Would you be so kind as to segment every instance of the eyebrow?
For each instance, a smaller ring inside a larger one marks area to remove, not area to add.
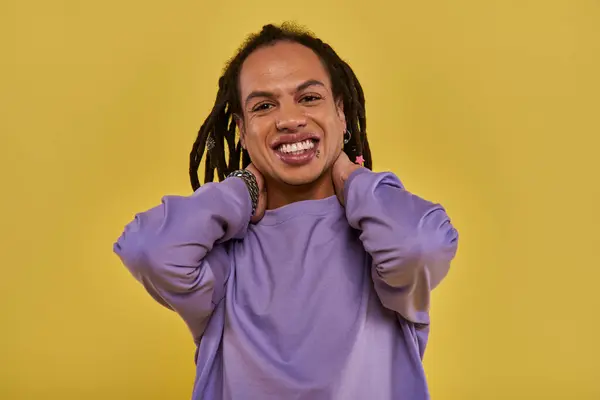
[[[251,100],[258,97],[265,97],[272,98],[276,97],[274,93],[267,91],[253,91],[246,98],[245,102],[246,106],[249,102]],[[324,83],[318,80],[310,79],[297,86],[295,90],[297,92],[304,90],[312,86],[318,86],[325,87]]]

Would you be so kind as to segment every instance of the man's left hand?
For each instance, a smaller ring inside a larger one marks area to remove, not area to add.
[[[355,171],[361,167],[361,166],[352,162],[344,151],[341,152],[337,159],[334,163],[332,170],[332,175],[334,186],[335,192],[341,204],[343,205],[345,204],[344,193],[344,189],[345,183],[349,176]]]

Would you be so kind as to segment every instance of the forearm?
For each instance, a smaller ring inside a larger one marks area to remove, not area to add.
[[[443,207],[425,200],[406,191],[398,179],[391,173],[374,173],[362,168],[351,175],[345,186],[346,213],[350,225],[360,231],[360,237],[365,249],[372,257],[374,270],[372,274],[377,292],[384,306],[398,312],[411,321],[421,323],[428,323],[429,294],[446,275],[457,248],[458,235]]]
[[[114,250],[135,278],[140,281],[152,296],[162,304],[180,313],[188,323],[192,320],[196,327],[200,324],[199,318],[212,312],[214,302],[221,297],[229,266],[227,254],[224,247],[218,245],[234,238],[241,238],[245,233],[251,213],[251,205],[247,189],[241,179],[231,178],[219,183],[206,184],[190,197],[174,196],[165,196],[160,205],[137,215],[133,221],[126,226],[123,233],[114,245]]]

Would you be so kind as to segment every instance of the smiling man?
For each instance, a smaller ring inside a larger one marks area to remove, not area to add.
[[[395,399],[417,400],[430,398],[421,361],[429,335],[429,292],[445,277],[456,252],[458,236],[443,208],[408,192],[393,173],[372,173],[362,88],[351,68],[329,46],[309,33],[294,27],[266,25],[261,32],[250,37],[228,64],[219,82],[219,92],[213,109],[201,128],[191,154],[190,173],[194,194],[188,197],[166,196],[160,205],[136,216],[115,244],[115,251],[155,300],[178,313],[189,327],[197,346],[193,399],[278,399],[335,400]],[[206,149],[205,184],[200,188],[197,172]],[[220,182],[213,182],[216,170]]]

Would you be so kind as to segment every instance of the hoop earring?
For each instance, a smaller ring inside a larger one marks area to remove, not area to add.
[[[344,132],[344,137],[343,141],[345,145],[346,144],[350,141],[351,137],[351,133],[350,131],[346,129]]]

